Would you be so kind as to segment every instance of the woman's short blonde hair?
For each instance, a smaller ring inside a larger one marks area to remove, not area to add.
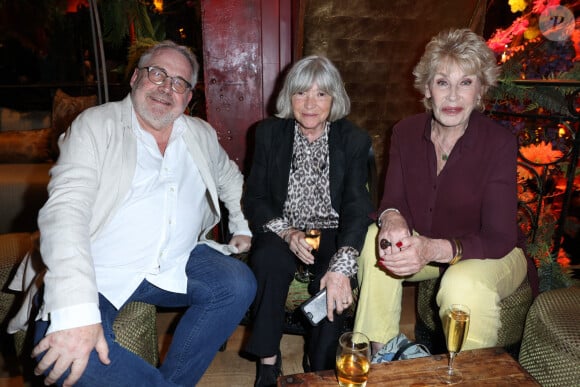
[[[495,56],[482,37],[468,29],[453,29],[438,33],[426,46],[425,51],[420,60],[413,70],[414,79],[414,86],[421,94],[425,95],[425,89],[433,79],[439,66],[443,63],[451,63],[456,64],[467,74],[473,74],[477,76],[482,86],[482,98],[491,86],[495,86],[500,72]],[[422,101],[427,110],[432,110],[431,100],[424,96]],[[483,111],[483,101],[477,106]]]
[[[321,56],[308,56],[296,62],[289,71],[287,75],[283,86],[278,96],[276,106],[277,111],[276,116],[280,118],[295,118],[293,113],[292,104],[292,97],[295,93],[308,91],[315,83],[322,92],[323,91],[332,97],[332,104],[328,119],[331,123],[348,115],[350,111],[350,100],[346,92],[340,73],[331,61],[325,57]]]

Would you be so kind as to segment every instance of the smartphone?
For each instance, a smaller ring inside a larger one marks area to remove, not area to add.
[[[327,298],[326,287],[312,297],[306,301],[301,305],[301,309],[311,324],[315,326],[327,316]]]

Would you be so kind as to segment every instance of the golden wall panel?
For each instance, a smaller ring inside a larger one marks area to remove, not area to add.
[[[444,29],[454,27],[469,27],[481,33],[485,14],[485,0],[421,0],[415,1],[393,0],[307,0],[304,24],[304,55],[321,54],[328,56],[340,70],[353,105],[350,119],[370,133],[377,158],[377,165],[381,174],[392,127],[399,119],[424,110],[419,95],[412,87],[412,70],[423,51],[425,45],[432,36]]]

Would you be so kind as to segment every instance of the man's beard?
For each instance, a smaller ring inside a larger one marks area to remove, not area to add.
[[[173,122],[177,119],[179,115],[171,111],[165,112],[156,113],[154,109],[149,109],[147,104],[139,104],[139,106],[135,106],[136,111],[142,119],[150,125],[157,129],[162,129],[172,125]]]

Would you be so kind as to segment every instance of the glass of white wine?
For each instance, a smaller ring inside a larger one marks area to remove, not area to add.
[[[320,244],[321,231],[318,227],[315,222],[307,222],[305,229],[305,239],[308,244],[312,247],[311,253],[314,255],[319,248]],[[307,265],[301,262],[298,268],[298,271],[295,277],[299,282],[307,283],[312,279],[312,275],[309,270]]]
[[[467,337],[470,323],[470,310],[467,306],[460,304],[452,304],[446,311],[443,323],[445,331],[447,349],[449,353],[448,367],[439,368],[442,381],[447,384],[455,384],[463,381],[462,373],[453,367],[454,360],[456,356],[460,351]]]
[[[370,342],[368,337],[362,333],[358,332],[347,332],[341,335],[337,348],[336,361],[336,369],[339,386],[344,387],[365,387],[367,383],[370,366]]]

